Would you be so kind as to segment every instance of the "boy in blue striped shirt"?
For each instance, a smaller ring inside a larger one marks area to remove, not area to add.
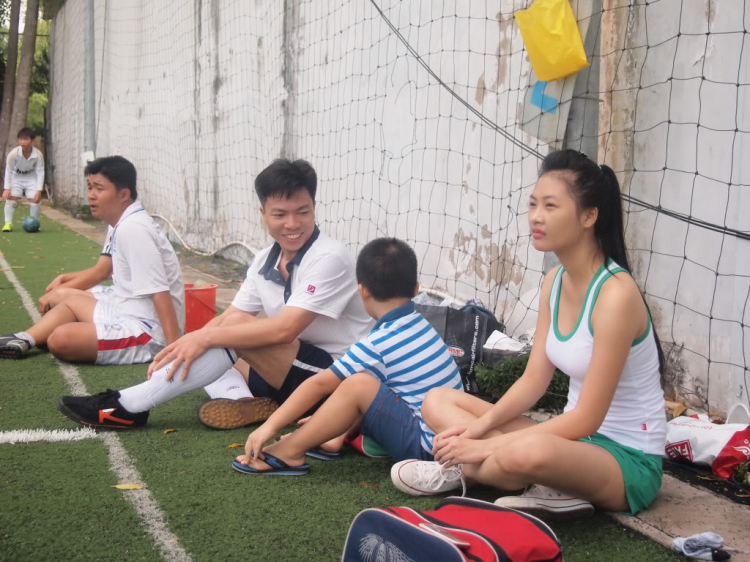
[[[382,238],[371,241],[363,248],[357,259],[356,274],[365,309],[377,322],[371,333],[326,369],[306,380],[268,420],[248,437],[245,450],[233,463],[234,469],[248,474],[303,475],[310,471],[304,456],[312,451],[332,456],[342,447],[345,434],[356,429],[373,438],[396,460],[419,458],[430,461],[434,434],[422,420],[420,409],[427,392],[436,387],[462,389],[460,374],[445,344],[435,330],[415,309],[411,300],[418,291],[416,255],[406,243],[394,238]],[[291,423],[327,395],[331,395],[317,412],[298,430],[282,439],[264,447],[283,427]]]

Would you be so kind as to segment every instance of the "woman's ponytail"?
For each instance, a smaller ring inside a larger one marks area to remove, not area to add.
[[[621,191],[618,179],[614,171],[606,165],[599,166],[583,154],[571,149],[551,152],[543,161],[540,170],[540,176],[552,171],[568,172],[570,176],[566,180],[580,210],[596,208],[599,214],[594,227],[594,235],[607,263],[610,259],[631,273],[625,241]],[[659,371],[663,374],[665,360],[655,326],[651,320],[659,359]],[[644,298],[644,303],[650,318],[650,310]]]

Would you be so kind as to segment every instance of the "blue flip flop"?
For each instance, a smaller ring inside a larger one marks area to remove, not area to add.
[[[235,470],[244,474],[257,475],[282,476],[301,476],[310,473],[310,466],[307,464],[296,466],[290,466],[282,460],[268,453],[264,453],[265,458],[264,461],[272,468],[259,470],[243,464],[234,459],[232,465]]]
[[[319,447],[315,447],[304,453],[309,457],[324,461],[329,461],[338,460],[342,457],[340,452],[330,452],[323,449]]]
[[[306,456],[319,460],[326,461],[340,460],[341,456],[341,452],[330,452],[325,450],[320,447],[315,447],[305,452]],[[271,443],[277,443],[281,441],[281,437],[277,437]]]

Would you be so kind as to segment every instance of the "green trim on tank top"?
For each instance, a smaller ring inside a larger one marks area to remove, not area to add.
[[[650,333],[652,325],[652,322],[650,312],[647,308],[647,325],[646,329],[643,334],[632,343],[631,347],[634,347],[644,341]]]
[[[553,330],[556,338],[560,341],[568,341],[576,332],[583,318],[589,295],[597,279],[604,269],[606,264],[602,264],[592,277],[586,292],[576,324],[570,333],[564,336],[560,332],[558,326],[558,315],[560,298],[561,294],[563,266],[558,270],[559,281],[557,287],[557,292],[553,314]]]
[[[616,273],[623,272],[630,274],[626,269],[618,266],[618,267],[612,270],[608,270],[609,274],[604,276],[598,284],[594,293],[593,298],[589,312],[588,325],[590,333],[593,338],[594,332],[592,322],[592,316],[595,304],[597,300],[600,291],[605,281],[612,277]],[[650,314],[647,309],[647,327],[642,335],[632,342],[631,347],[633,347],[644,341],[649,334],[651,327],[651,319]],[[610,259],[608,265],[613,262]]]

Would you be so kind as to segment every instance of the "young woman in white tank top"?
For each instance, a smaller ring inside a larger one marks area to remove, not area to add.
[[[522,495],[501,497],[495,502],[552,519],[570,519],[592,514],[595,506],[608,510],[636,513],[651,504],[661,484],[661,456],[665,445],[666,423],[660,374],[664,360],[646,303],[630,273],[624,241],[620,187],[614,172],[606,166],[598,166],[579,151],[567,150],[552,152],[543,160],[538,181],[530,197],[528,215],[534,249],[555,253],[562,264],[548,273],[542,283],[535,340],[524,374],[494,406],[466,393],[444,389],[430,391],[421,410],[427,424],[437,433],[434,451],[436,462],[404,461],[393,466],[391,474],[395,486],[413,495],[441,493],[461,486],[466,479],[509,491],[527,488]],[[570,377],[570,388],[564,413],[540,424],[522,416],[543,396],[550,383],[556,366]]]

